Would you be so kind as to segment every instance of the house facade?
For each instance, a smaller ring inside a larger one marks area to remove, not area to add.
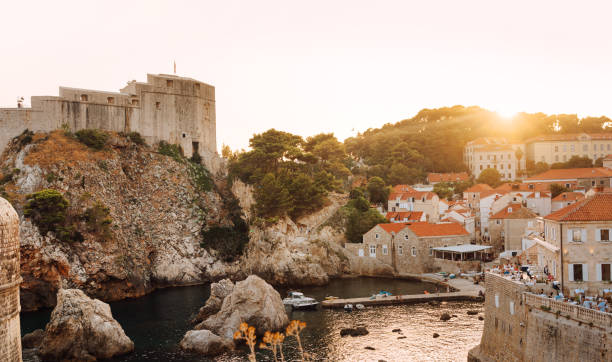
[[[604,167],[599,167],[595,168],[583,168],[561,169],[552,169],[524,180],[525,183],[539,183],[543,182],[548,183],[556,183],[571,189],[572,184],[576,184],[575,189],[582,188],[588,191],[591,188],[596,187],[603,188],[612,186],[612,170]]]
[[[470,235],[462,226],[456,223],[443,223],[435,224],[423,222],[415,223],[397,223],[379,224],[364,234],[362,243],[348,243],[344,246],[359,257],[375,258],[380,261],[393,267],[395,273],[421,273],[439,270],[446,268],[445,261],[441,261],[434,258],[433,248],[455,245],[470,244]],[[453,264],[452,272],[456,272],[456,265]]]
[[[434,185],[441,182],[452,183],[460,182],[469,180],[469,175],[465,172],[461,172],[457,173],[428,173],[427,178],[427,184]]]
[[[389,195],[387,212],[404,212],[421,211],[425,216],[425,220],[432,222],[439,222],[439,197],[434,192],[423,192],[414,190],[394,192],[395,190]]]
[[[535,229],[537,216],[534,212],[527,208],[523,207],[521,203],[513,203],[506,206],[505,208],[494,214],[489,219],[490,244],[494,246],[495,250],[500,252],[508,250],[522,250],[522,242],[523,236],[528,229]]]
[[[556,257],[555,274],[568,292],[577,289],[583,289],[594,294],[601,290],[611,288],[612,246],[612,193],[601,192],[585,198],[552,213],[542,219],[543,236],[539,238],[546,245],[550,244],[559,249]],[[549,269],[553,266],[548,265]]]
[[[608,133],[580,133],[576,134],[556,134],[544,135],[532,138],[525,141],[526,155],[528,160],[536,162],[545,162],[549,164],[568,161],[572,156],[587,157],[593,160],[605,157],[612,152],[612,134]]]
[[[585,195],[579,192],[563,192],[552,199],[551,204],[551,212],[553,212],[575,203],[585,197]]]
[[[516,178],[519,165],[519,161],[516,156],[519,148],[524,155],[524,145],[510,142],[506,138],[486,137],[482,137],[468,142],[464,148],[463,159],[474,178],[478,178],[481,172],[489,168],[495,169],[502,175],[502,179],[512,180]],[[524,167],[524,156],[520,161],[522,169]]]

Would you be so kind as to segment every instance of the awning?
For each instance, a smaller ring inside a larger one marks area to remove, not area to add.
[[[460,253],[468,253],[481,251],[492,248],[490,247],[492,246],[479,245],[466,244],[462,245],[444,247],[441,247],[433,248],[434,251],[440,251]]]

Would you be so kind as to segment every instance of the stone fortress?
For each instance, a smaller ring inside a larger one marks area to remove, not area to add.
[[[84,129],[98,129],[119,132],[139,132],[149,145],[161,141],[181,145],[187,158],[195,153],[199,154],[210,171],[218,172],[221,162],[217,154],[216,138],[215,87],[190,78],[161,74],[147,74],[147,83],[131,81],[117,93],[83,89],[59,87],[59,96],[31,96],[31,108],[0,108],[0,152],[4,150],[9,141],[26,130],[48,132],[66,127],[73,131]]]
[[[20,309],[19,286],[21,282],[20,269],[20,256],[19,219],[17,214],[9,202],[0,197],[0,361],[9,361],[13,362],[22,360],[21,345],[20,316],[19,318]]]

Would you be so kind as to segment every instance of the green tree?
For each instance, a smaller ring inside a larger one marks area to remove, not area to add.
[[[499,185],[501,182],[501,175],[496,169],[488,168],[481,172],[477,180],[477,183],[484,183],[490,185],[491,187],[495,187]]]
[[[264,217],[284,216],[288,214],[292,211],[292,202],[288,191],[277,178],[273,173],[267,173],[256,187],[254,193],[255,205],[254,205],[257,215]]]
[[[318,187],[311,178],[304,174],[298,174],[290,178],[290,182],[288,186],[288,193],[291,197],[292,209],[291,207],[290,216],[294,219],[308,212],[313,211],[321,207],[323,204],[326,193],[324,189]]]
[[[535,163],[533,171],[534,174],[539,174],[545,172],[549,170],[549,165],[545,162],[540,161],[540,162]]]
[[[570,191],[569,189],[559,184],[554,183],[550,185],[551,198],[554,198],[564,192],[566,192]]]
[[[32,220],[32,221],[39,229],[41,235],[45,236],[49,231],[53,232],[57,232],[60,227],[65,223],[66,217],[66,211],[69,206],[69,202],[59,191],[52,189],[46,189],[26,196],[27,201],[24,208],[24,215]]]
[[[437,194],[440,199],[450,199],[454,195],[454,191],[453,186],[449,184],[444,182],[440,182],[440,183],[435,184],[433,188],[433,192]]]
[[[387,202],[390,190],[386,186],[384,181],[379,177],[373,177],[368,181],[367,188],[366,186],[368,192],[370,201],[374,203],[383,203],[383,204]]]
[[[369,209],[364,212],[357,209],[350,209],[347,221],[345,235],[349,242],[357,243],[362,241],[362,236],[373,227],[378,224],[387,222],[387,220],[377,211],[373,209]]]
[[[518,170],[520,173],[520,170],[521,160],[524,154],[521,148],[517,148],[515,151],[515,157],[517,158],[518,162],[517,161],[518,166]]]

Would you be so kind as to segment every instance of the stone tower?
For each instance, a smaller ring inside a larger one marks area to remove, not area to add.
[[[9,202],[0,197],[0,361],[5,362],[9,362],[22,361],[21,351],[20,312],[19,287],[21,282],[20,271],[20,264],[19,260],[20,254],[19,220],[18,216],[16,212]]]

